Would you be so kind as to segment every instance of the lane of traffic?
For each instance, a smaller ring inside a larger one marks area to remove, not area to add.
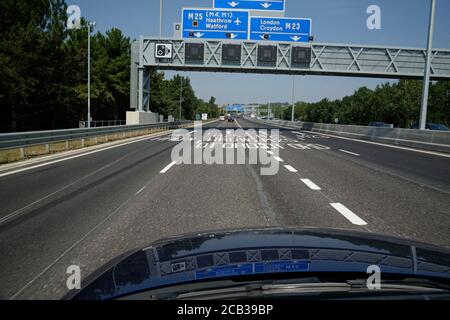
[[[445,246],[450,242],[448,234],[448,212],[444,212],[450,205],[447,195],[380,172],[374,168],[348,160],[352,155],[336,150],[283,148],[279,156],[280,172],[274,176],[259,176],[259,166],[239,165],[175,165],[170,157],[171,149],[176,143],[167,137],[146,142],[132,157],[124,157],[127,149],[119,148],[114,158],[121,160],[64,190],[58,197],[51,197],[27,211],[24,219],[16,219],[4,230],[0,230],[0,255],[3,261],[0,266],[0,282],[5,285],[0,292],[0,296],[7,298],[17,293],[16,298],[60,297],[65,291],[65,268],[72,264],[80,265],[87,274],[97,268],[104,262],[134,247],[143,246],[162,237],[214,229],[250,227],[271,225],[329,227],[372,231],[390,235],[405,236]],[[235,123],[222,122],[206,125],[203,129],[214,128],[221,130],[243,128],[263,128],[239,118]],[[283,137],[294,139],[297,135],[283,131]],[[13,271],[21,276],[8,277]],[[91,155],[90,160],[95,162],[97,156]]]
[[[277,175],[272,176],[261,177],[268,185],[267,190],[270,190],[268,197],[271,197],[273,203],[277,206],[279,215],[285,226],[290,226],[294,225],[303,226],[310,226],[328,228],[355,228],[362,227],[368,232],[367,223],[342,204],[334,200],[333,197],[325,192],[311,180],[306,178],[302,178],[304,173],[295,165],[288,159],[284,157],[285,143],[280,143],[280,157],[273,158],[280,163],[281,168]],[[248,128],[253,125],[244,121],[238,121],[238,126],[242,128]],[[293,208],[288,208],[285,203],[292,204]],[[308,215],[312,215],[313,219],[305,219]],[[283,190],[276,194],[272,190]],[[311,206],[306,205],[312,200]],[[284,218],[288,216],[288,221]],[[338,212],[341,216],[336,215]]]
[[[37,202],[44,200],[102,171],[107,169],[128,158],[132,158],[138,153],[157,144],[146,139],[112,148],[101,149],[97,152],[86,151],[75,158],[70,157],[56,160],[50,160],[40,164],[43,167],[33,168],[25,168],[25,171],[18,172],[7,176],[0,177],[0,199],[2,203],[0,215],[0,221],[8,216],[17,214]]]
[[[305,149],[312,148],[317,145],[326,147],[337,156],[347,155],[347,160],[356,161],[360,164],[367,165],[370,169],[375,167],[379,170],[410,180],[414,182],[432,187],[442,191],[450,193],[450,156],[446,155],[440,156],[436,153],[418,150],[413,151],[401,147],[391,146],[361,140],[342,138],[314,132],[300,130],[292,128],[282,127],[282,134],[287,138],[299,145],[299,149],[303,146]],[[257,124],[252,121],[245,120],[241,120],[241,123],[246,122],[242,125],[249,128],[255,125],[268,128],[279,128],[279,127],[263,124]]]
[[[299,183],[304,179],[310,179],[320,186],[324,193],[341,203],[368,223],[370,230],[380,233],[417,239],[443,246],[450,246],[450,237],[447,232],[450,228],[448,207],[450,207],[450,201],[448,194],[381,172],[377,168],[351,161],[347,155],[337,156],[336,152],[326,149],[297,149],[286,147],[280,153],[285,162],[293,165],[299,172]]]
[[[123,253],[138,247],[143,247],[158,239],[188,233],[194,233],[208,230],[231,229],[250,227],[263,227],[269,225],[262,203],[255,189],[255,181],[247,166],[173,165],[166,173],[157,175],[144,189],[109,220],[86,238],[49,268],[46,272],[19,294],[16,298],[25,299],[62,297],[67,291],[65,284],[67,277],[65,270],[67,266],[75,264],[81,267],[83,274],[88,274],[99,267],[105,262]]]
[[[321,144],[330,147],[332,151],[338,151],[349,155],[358,157],[358,160],[352,157],[348,158],[352,160],[357,160],[370,166],[375,166],[388,172],[408,179],[418,183],[424,184],[443,191],[450,192],[450,157],[439,156],[430,154],[389,147],[350,140],[341,139],[333,137],[323,139],[319,139]],[[312,133],[302,132],[308,136]]]
[[[53,297],[67,292],[64,286],[66,277],[64,270],[67,265],[74,264],[81,266],[83,271],[89,273],[100,266],[99,260],[106,261],[132,248],[143,246],[162,237],[200,231],[229,228],[258,227],[270,225],[292,225],[352,228],[359,228],[348,223],[348,221],[331,208],[320,194],[313,194],[309,188],[298,189],[298,182],[295,174],[291,173],[282,166],[281,171],[276,176],[266,177],[259,177],[258,166],[240,165],[171,165],[168,170],[164,170],[141,190],[132,201],[128,203],[108,221],[50,267],[37,279],[16,297],[21,298]],[[238,124],[226,123],[226,129],[238,128]],[[94,254],[98,258],[94,262],[91,258]]]
[[[145,184],[158,175],[161,169],[169,162],[171,150],[175,142],[157,142],[145,141],[141,147],[136,149],[131,157],[123,157],[132,151],[129,147],[117,148],[110,151],[89,156],[65,162],[58,169],[63,171],[83,168],[83,164],[89,166],[108,156],[121,160],[106,168],[76,183],[56,194],[28,208],[16,217],[3,223],[0,227],[0,281],[2,285],[0,296],[8,299],[25,284],[86,234],[95,226],[140,191]],[[40,188],[32,174],[27,176],[33,188]],[[57,175],[42,176],[43,179],[57,178]],[[16,193],[20,194],[13,183],[9,185]]]

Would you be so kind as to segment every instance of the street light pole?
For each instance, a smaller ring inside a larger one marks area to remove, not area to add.
[[[160,39],[162,38],[163,22],[163,0],[160,0],[160,20],[159,35]]]
[[[427,50],[427,54],[425,68],[423,84],[423,88],[422,97],[420,117],[419,130],[426,130],[427,115],[428,101],[430,81],[431,65],[432,48],[434,27],[435,13],[435,0],[431,0],[430,14],[429,23],[428,33]]]
[[[292,110],[291,121],[294,122],[295,120],[295,104],[294,100],[295,90],[295,76],[293,76],[292,91]]]
[[[91,62],[91,27],[95,27],[95,22],[89,22],[87,23],[88,29],[88,105],[87,124],[88,128],[91,128],[91,103],[90,98],[91,92],[90,88],[91,82],[90,76]]]
[[[182,119],[182,96],[183,84],[183,80],[180,76],[180,93],[179,110],[179,121],[183,120]]]

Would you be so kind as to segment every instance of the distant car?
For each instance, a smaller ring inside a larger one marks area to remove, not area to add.
[[[225,121],[226,119],[224,115],[221,115],[220,117],[220,121]]]
[[[450,131],[450,128],[442,124],[428,123],[426,124],[426,128],[427,130],[444,131]],[[416,124],[412,126],[411,129],[419,129],[419,128],[418,124]]]
[[[233,116],[229,116],[228,118],[228,122],[234,122],[235,121],[235,117]]]
[[[445,131],[450,131],[450,128],[449,128],[446,126],[442,124],[437,124],[431,123],[429,124],[428,124],[430,128],[430,130]]]
[[[391,126],[389,125],[384,122],[371,122],[370,124],[369,122],[369,127],[387,128],[388,128]]]

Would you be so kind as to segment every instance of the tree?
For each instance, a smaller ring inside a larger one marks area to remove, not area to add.
[[[82,30],[66,30],[66,3],[62,0],[45,0],[35,1],[32,6],[25,0],[13,1],[8,0],[0,2],[0,93],[1,112],[0,131],[16,131],[65,128],[77,126],[79,120],[86,119],[87,89],[87,34],[86,21],[82,20]],[[124,119],[129,103],[130,53],[130,40],[122,35],[121,30],[113,29],[104,35],[97,33],[92,38],[92,113],[95,119]]]
[[[217,104],[216,103],[216,98],[212,96],[211,96],[208,103],[208,112],[207,112],[210,116],[212,118],[217,118],[220,114],[219,108]]]
[[[315,103],[296,102],[295,116],[303,121],[333,123],[335,118],[338,118],[340,123],[345,124],[366,125],[371,122],[376,121],[382,121],[393,124],[397,127],[409,128],[414,123],[418,122],[420,111],[420,106],[422,91],[422,81],[416,80],[401,80],[395,84],[386,83],[378,86],[373,90],[363,87],[357,90],[354,94],[335,101],[331,101],[324,99]],[[439,81],[432,84],[430,88],[428,121],[440,123],[448,125],[450,120],[450,108],[448,92],[450,89],[450,82],[446,81]]]
[[[65,60],[64,49],[61,45],[64,38],[65,5],[62,0],[39,0],[30,5],[29,1],[21,0],[5,0],[0,3],[0,90],[1,94],[0,101],[2,115],[0,125],[2,131],[16,131],[20,129],[31,129],[43,125],[50,125],[55,122],[57,110],[55,108],[64,97],[66,88],[60,79],[64,76],[64,66],[57,62]],[[56,93],[56,97],[50,97]]]
[[[422,81],[412,80],[400,80],[398,84],[395,86],[394,97],[394,102],[392,105],[392,109],[389,111],[394,114],[396,118],[394,124],[403,127],[410,127],[413,122],[417,122],[420,112],[421,97],[422,85]]]
[[[450,125],[450,81],[440,81],[430,86],[430,97],[428,118],[430,122],[435,122]]]

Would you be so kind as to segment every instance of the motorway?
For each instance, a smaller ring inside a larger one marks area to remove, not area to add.
[[[66,292],[67,266],[79,265],[83,275],[87,275],[114,257],[129,250],[145,246],[158,239],[181,234],[220,229],[269,226],[301,226],[352,229],[412,239],[450,248],[450,156],[411,150],[293,130],[281,129],[278,173],[271,176],[260,176],[260,165],[173,165],[171,157],[172,148],[178,144],[167,135],[137,139],[133,142],[59,161],[49,161],[39,166],[0,172],[0,299],[60,299]],[[271,128],[242,118],[233,123],[217,122],[207,124],[206,128],[230,129]]]

